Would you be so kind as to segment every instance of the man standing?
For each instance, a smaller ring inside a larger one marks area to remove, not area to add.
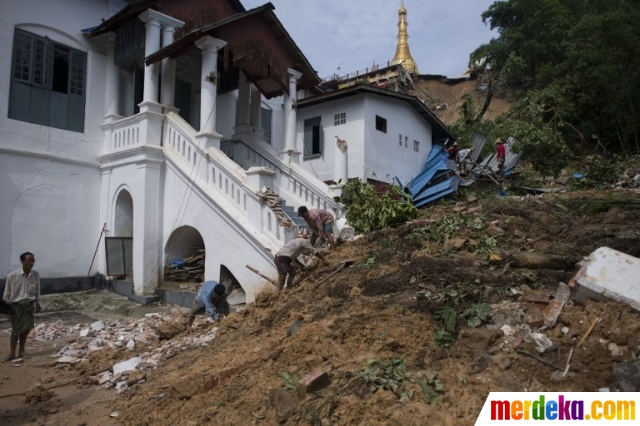
[[[40,291],[40,281],[38,272],[32,269],[35,262],[34,255],[28,251],[20,255],[20,260],[22,264],[22,268],[12,272],[7,276],[3,299],[10,304],[14,312],[11,319],[10,353],[6,360],[9,361],[15,358],[16,348],[19,340],[19,357],[24,358],[30,357],[25,350],[26,342],[28,334],[34,327],[34,312],[40,312],[41,308],[39,303]]]
[[[501,138],[497,138],[495,142],[497,147],[497,153],[496,157],[498,161],[498,166],[500,174],[500,175],[501,180],[504,176],[504,168],[506,153],[505,147],[503,142]]]
[[[324,261],[324,256],[307,240],[308,236],[308,231],[304,228],[300,233],[298,238],[290,241],[279,250],[276,255],[274,261],[278,271],[278,291],[283,290],[286,279],[288,289],[292,287],[296,274],[295,269],[291,263],[295,262],[303,269],[306,267],[297,258],[302,254],[314,254]]]
[[[204,282],[194,300],[191,308],[188,326],[192,325],[195,319],[196,315],[206,312],[211,318],[217,321],[226,316],[229,315],[230,307],[227,298],[228,294],[224,285],[218,283],[217,281],[212,280]]]
[[[331,213],[325,210],[317,209],[308,210],[306,206],[302,206],[298,208],[298,216],[302,216],[312,231],[311,241],[310,242],[312,246],[315,246],[315,242],[319,237],[322,242],[322,237],[326,235],[329,241],[331,249],[335,249],[336,245],[333,236],[334,217]]]

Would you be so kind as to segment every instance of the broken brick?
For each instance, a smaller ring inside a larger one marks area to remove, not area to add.
[[[299,383],[297,389],[299,398],[302,399],[304,398],[306,394],[316,392],[330,385],[330,379],[327,370],[323,369],[319,369],[303,378]]]
[[[545,319],[543,324],[548,327],[554,327],[560,314],[565,305],[569,300],[571,294],[570,291],[569,286],[563,283],[560,283],[556,292],[554,296],[554,299],[549,302],[549,306],[545,309],[544,314]]]
[[[545,316],[542,311],[536,308],[530,308],[525,314],[525,319],[530,327],[540,327],[544,324]]]
[[[549,303],[550,296],[549,292],[545,291],[539,291],[528,289],[526,289],[521,299],[522,302],[540,303],[545,304]]]

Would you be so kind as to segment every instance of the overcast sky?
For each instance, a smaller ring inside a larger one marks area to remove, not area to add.
[[[318,73],[321,78],[332,75],[339,66],[342,74],[370,67],[373,63],[384,64],[394,56],[397,42],[397,25],[400,0],[270,0],[275,6],[275,13]],[[474,49],[498,35],[482,23],[481,15],[495,0],[404,0],[408,13],[408,24],[410,50],[422,74],[458,75],[467,69],[469,55]],[[266,0],[240,0],[247,10],[264,4]]]

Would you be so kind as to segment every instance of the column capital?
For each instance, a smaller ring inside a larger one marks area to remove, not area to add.
[[[154,25],[159,26],[164,29],[169,27],[176,28],[182,28],[185,24],[184,22],[162,13],[152,9],[148,9],[142,13],[137,17],[148,25]]]
[[[228,44],[226,41],[209,36],[205,36],[195,41],[197,47],[205,52],[209,52],[213,51],[216,52]]]
[[[293,69],[287,69],[287,71],[290,77],[290,81],[293,83],[294,83],[303,76],[303,73],[300,72]]]

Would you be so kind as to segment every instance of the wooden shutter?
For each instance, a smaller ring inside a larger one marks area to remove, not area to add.
[[[67,129],[72,131],[83,132],[84,128],[86,88],[86,71],[87,55],[83,52],[72,49],[70,53],[69,85],[68,104]]]
[[[306,157],[314,155],[313,148],[313,130],[314,126],[321,126],[321,117],[313,117],[315,118],[308,119],[304,121],[304,140],[303,155]]]

